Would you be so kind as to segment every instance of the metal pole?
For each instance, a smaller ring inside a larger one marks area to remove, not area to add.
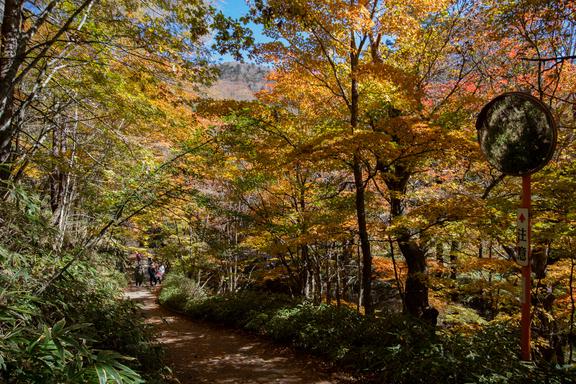
[[[522,293],[521,326],[521,357],[523,361],[531,361],[531,350],[530,346],[531,334],[531,253],[531,246],[530,242],[531,238],[531,215],[529,214],[527,219],[528,221],[527,242],[528,244],[526,254],[528,261],[527,265],[522,267]],[[531,204],[531,175],[524,175],[522,178],[522,195],[521,208],[527,208],[530,213]]]

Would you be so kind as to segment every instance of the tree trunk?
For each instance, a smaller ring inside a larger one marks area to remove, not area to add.
[[[69,171],[74,168],[76,161],[76,149],[78,121],[78,111],[76,110],[74,115],[76,121],[70,125],[66,123],[57,127],[53,132],[52,154],[55,161],[50,179],[50,187],[51,197],[50,202],[53,214],[51,220],[53,225],[58,228],[58,237],[55,243],[55,249],[59,250],[63,246],[68,224],[68,218],[72,208],[75,196],[76,184],[74,175]]]
[[[321,267],[318,259],[317,257],[314,261],[313,274],[314,289],[313,296],[313,302],[315,305],[319,305],[321,303],[322,299],[322,288]]]
[[[19,47],[21,32],[23,0],[5,0],[0,40],[0,190],[5,188],[4,182],[9,179],[11,170],[12,142],[16,127],[13,123],[14,105],[14,85],[12,81],[17,72],[19,65],[18,61],[22,60],[19,56]]]
[[[285,269],[291,282],[290,287],[289,287],[292,294],[294,294],[293,289],[295,289],[296,294],[301,294],[302,271],[294,271],[283,252],[281,251],[276,254],[276,255]],[[287,249],[290,255],[290,259],[294,261],[294,256],[290,249]],[[295,251],[299,253],[299,248]]]
[[[310,293],[311,289],[311,282],[310,284],[311,279],[311,275],[309,272],[308,266],[304,271],[303,278],[303,294],[304,298],[309,299],[310,299],[311,295]]]
[[[360,313],[360,309],[362,306],[363,291],[362,276],[362,261],[360,249],[360,245],[358,243],[357,248],[357,253],[358,275],[358,284],[359,288],[357,300],[357,312]]]
[[[400,250],[405,259],[407,264],[408,272],[404,290],[405,297],[404,299],[407,312],[415,317],[424,318],[435,324],[438,311],[429,307],[428,294],[428,282],[426,260],[426,253],[422,246],[415,240],[411,236],[409,229],[405,228],[400,230],[397,240]],[[378,161],[377,167],[380,171],[385,182],[390,192],[390,206],[392,220],[400,217],[404,215],[403,200],[407,185],[411,175],[409,167],[402,164],[397,164],[393,166],[386,166]]]
[[[317,273],[317,267],[314,263],[310,254],[310,250],[308,244],[304,244],[300,246],[301,254],[301,263],[302,267],[299,272],[300,278],[300,291],[308,299],[312,296],[315,303],[320,302],[322,299],[317,297],[317,291],[319,288]],[[308,231],[308,226],[305,218],[305,213],[307,209],[306,194],[306,177],[303,173],[299,163],[295,165],[296,179],[298,183],[298,199],[294,206],[299,215],[300,235],[305,235]]]
[[[420,318],[428,307],[428,285],[426,269],[426,254],[418,244],[407,235],[405,235],[398,239],[399,248],[404,256],[408,267],[408,273],[405,285],[405,302],[406,310],[412,315]]]
[[[301,258],[303,262],[303,269],[300,273],[301,278],[300,279],[302,286],[300,287],[301,291],[304,295],[304,297],[308,299],[314,296],[314,290],[313,286],[312,281],[314,275],[312,262],[309,254],[309,250],[308,246],[304,244],[300,246]]]
[[[342,259],[340,263],[342,267],[341,271],[344,273],[343,278],[341,292],[341,296],[343,300],[351,301],[349,298],[349,280],[347,272],[347,267],[351,262],[353,258],[354,244],[354,236],[352,235],[349,241],[345,241],[344,248],[342,255]]]
[[[436,247],[436,259],[440,267],[443,267],[444,265],[444,244],[441,242],[437,242]]]
[[[371,286],[372,280],[372,261],[371,248],[367,228],[365,206],[365,187],[363,177],[360,150],[359,146],[354,150],[353,159],[353,171],[355,190],[355,204],[360,242],[360,246],[362,251],[362,299],[366,315],[371,317],[374,313],[372,298]],[[349,52],[351,76],[350,89],[350,98],[348,104],[350,115],[350,124],[352,134],[356,131],[359,121],[359,96],[357,74],[361,49],[357,45],[355,31],[351,29],[350,34],[350,48]],[[351,5],[354,5],[354,0],[351,0]]]
[[[454,280],[457,278],[457,261],[460,244],[458,241],[453,240],[451,243],[450,256],[450,278]]]
[[[328,246],[327,253],[326,261],[325,278],[325,292],[326,302],[329,306],[331,304],[332,296],[332,274],[330,266],[331,266],[331,252],[332,246]]]
[[[391,237],[389,235],[388,238],[390,249],[390,254],[393,265],[393,268],[395,280],[397,285],[398,293],[402,303],[402,307],[403,311],[406,311],[405,296],[400,279],[397,266],[394,249],[394,243]]]
[[[341,306],[341,270],[343,269],[340,262],[341,259],[339,255],[339,250],[336,250],[335,257],[335,272],[336,276],[335,283],[335,294],[336,304],[338,308]],[[346,246],[343,243],[344,247],[343,248]]]
[[[372,259],[371,250],[367,228],[365,206],[365,191],[361,167],[359,153],[354,153],[354,177],[356,189],[356,200],[355,198],[360,245],[362,252],[362,280],[363,302],[366,316],[371,316],[374,312],[372,301],[371,285],[372,275]]]

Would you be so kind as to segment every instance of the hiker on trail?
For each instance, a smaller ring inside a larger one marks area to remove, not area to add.
[[[156,280],[156,265],[152,260],[150,256],[148,259],[148,272],[150,280],[150,285],[151,287],[155,285],[157,281]]]
[[[157,282],[160,284],[162,282],[163,276],[165,272],[165,267],[162,263],[158,268],[156,274]]]
[[[142,261],[142,254],[138,252],[136,254],[136,258],[137,264],[140,264]]]
[[[135,285],[138,287],[142,285],[144,281],[145,276],[145,272],[144,267],[141,262],[136,263],[135,272]]]

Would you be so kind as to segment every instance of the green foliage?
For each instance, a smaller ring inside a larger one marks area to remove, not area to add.
[[[492,322],[476,333],[465,335],[444,330],[435,330],[428,325],[412,318],[399,314],[390,314],[374,319],[366,318],[345,307],[339,308],[325,304],[317,306],[285,296],[262,292],[246,291],[233,295],[200,298],[189,295],[184,299],[185,287],[192,283],[181,277],[167,280],[161,295],[161,303],[195,318],[207,320],[241,328],[267,336],[274,340],[320,355],[343,367],[355,370],[366,375],[366,379],[384,383],[567,383],[576,379],[576,371],[552,366],[522,364],[518,358],[518,329],[508,324]],[[172,300],[170,292],[178,292],[178,300]]]
[[[111,254],[91,253],[89,258],[78,262],[41,294],[36,293],[72,257],[64,252],[57,254],[48,247],[54,235],[54,231],[47,230],[40,207],[30,210],[27,203],[22,209],[6,202],[0,208],[5,219],[0,226],[0,232],[3,236],[0,245],[0,346],[0,381],[11,383],[143,383],[142,372],[152,379],[159,374],[161,360],[158,347],[152,345],[152,333],[143,323],[135,304],[122,299],[122,289],[126,281],[122,274],[114,270],[115,261]],[[36,199],[24,199],[32,205]]]
[[[202,287],[197,284],[193,280],[189,279],[182,275],[174,273],[167,274],[163,282],[163,288],[159,296],[159,300],[161,303],[173,308],[184,308],[188,300],[201,300],[206,298],[206,294]]]
[[[285,295],[277,294],[263,294],[250,291],[244,291],[234,295],[207,297],[204,293],[198,295],[195,283],[191,280],[182,276],[168,276],[162,285],[162,289],[159,299],[160,303],[187,314],[193,317],[226,324],[238,327],[247,327],[257,331],[259,328],[255,326],[279,309],[296,304],[295,300]],[[194,287],[187,292],[187,287]]]

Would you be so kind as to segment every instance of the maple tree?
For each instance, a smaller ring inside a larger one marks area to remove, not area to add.
[[[438,110],[469,73],[460,71],[445,72],[446,63],[455,61],[457,40],[453,35],[454,24],[464,22],[460,14],[442,16],[441,10],[448,4],[422,2],[405,7],[373,1],[324,3],[304,2],[289,5],[275,2],[256,2],[256,15],[268,28],[268,33],[281,41],[262,46],[269,58],[279,60],[279,66],[290,71],[307,71],[307,82],[325,88],[329,93],[326,99],[338,103],[332,117],[337,123],[349,146],[346,151],[352,154],[351,170],[354,178],[359,236],[363,254],[363,287],[366,312],[371,313],[371,290],[372,258],[366,222],[365,190],[373,172],[380,171],[390,193],[389,201],[393,220],[402,216],[407,184],[412,174],[419,172],[416,166],[429,153],[443,151],[434,141],[442,142],[442,130],[433,126],[438,118]],[[419,317],[428,305],[425,282],[419,282],[421,274],[425,273],[425,252],[412,240],[419,231],[395,235],[410,269],[406,286],[408,310]],[[444,86],[453,75],[453,87],[433,87],[441,77]],[[431,91],[440,103],[426,105],[433,99]],[[370,161],[378,164],[369,166]],[[452,140],[458,140],[455,134]]]

